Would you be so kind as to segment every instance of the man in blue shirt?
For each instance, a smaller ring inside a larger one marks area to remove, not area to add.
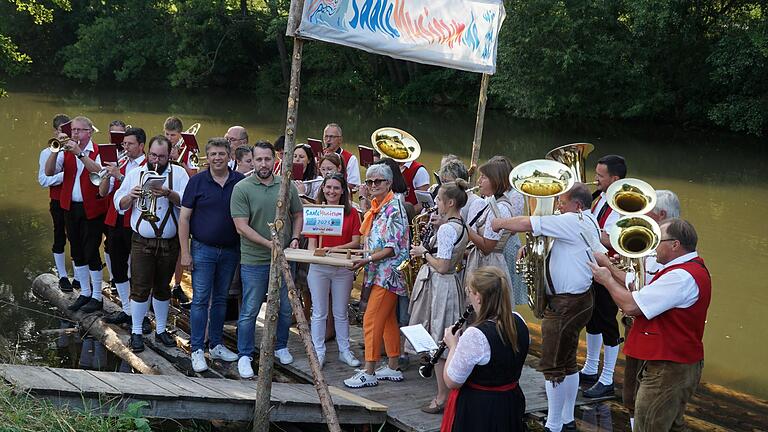
[[[192,366],[196,373],[208,369],[204,354],[205,333],[208,326],[210,358],[233,362],[239,357],[222,344],[222,335],[229,287],[240,258],[240,240],[230,213],[230,200],[234,185],[245,177],[228,167],[230,156],[230,142],[225,138],[210,138],[205,148],[209,168],[190,179],[183,198],[179,226],[179,237],[181,245],[181,265],[191,270],[193,293],[190,323],[191,328]],[[192,238],[190,247],[190,233]]]

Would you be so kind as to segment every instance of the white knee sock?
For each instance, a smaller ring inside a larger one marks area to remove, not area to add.
[[[630,429],[633,430],[634,430],[634,418],[632,417],[630,417]]]
[[[583,373],[589,375],[597,374],[599,364],[600,352],[603,340],[602,334],[594,334],[586,333],[587,347],[587,354],[584,366],[581,371]]]
[[[68,275],[65,262],[66,262],[65,255],[64,253],[53,253],[54,260],[59,278],[68,277]]]
[[[97,271],[89,271],[90,275],[90,278],[92,286],[92,298],[101,301],[102,299],[103,274],[101,270]]]
[[[548,407],[547,419],[545,427],[554,432],[560,432],[563,424],[562,417],[563,406],[565,399],[565,395],[563,383],[555,385],[550,381],[546,379],[545,385]]]
[[[116,283],[117,288],[119,297],[121,301],[123,310],[126,314],[131,315],[130,298],[130,282],[122,282],[120,283]]]
[[[562,410],[562,424],[571,423],[574,419],[574,409],[579,387],[579,376],[578,372],[567,376],[559,386],[561,387],[564,394],[564,402]]]
[[[92,292],[91,288],[91,284],[88,265],[84,266],[79,266],[74,268],[74,273],[77,279],[80,283],[81,289],[80,294],[87,297],[91,297]]]
[[[152,306],[154,311],[155,317],[156,333],[160,334],[166,331],[167,317],[168,317],[170,300],[161,301],[156,299],[153,296],[152,302]]]
[[[620,345],[612,346],[607,346],[607,344],[604,348],[604,359],[602,372],[600,377],[599,382],[605,385],[613,384],[613,375],[617,359],[619,352]]]
[[[133,300],[130,302],[132,321],[132,333],[142,335],[142,326],[143,320],[146,315],[149,308],[149,301],[140,302]]]
[[[106,265],[110,279],[110,282],[113,278],[113,276],[111,262],[111,258],[109,253],[105,252],[104,254]]]
[[[129,254],[128,261],[128,266],[127,275],[130,280],[131,277],[131,258]]]

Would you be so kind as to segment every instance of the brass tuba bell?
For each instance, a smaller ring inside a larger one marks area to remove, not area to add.
[[[652,186],[646,182],[635,178],[624,178],[616,181],[610,185],[606,191],[606,199],[610,207],[623,215],[642,215],[647,213],[655,207],[656,201],[656,193]]]
[[[412,161],[417,159],[422,151],[419,142],[409,133],[400,129],[392,127],[384,127],[373,132],[371,136],[371,143],[375,150],[381,155],[392,159],[397,162],[404,163]]]
[[[545,155],[545,159],[553,160],[561,163],[569,167],[574,178],[581,183],[587,183],[586,178],[585,164],[587,156],[595,149],[594,145],[590,143],[574,143],[561,146],[551,150]]]

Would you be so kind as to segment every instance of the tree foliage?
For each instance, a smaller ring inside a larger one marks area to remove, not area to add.
[[[762,136],[768,129],[768,25],[765,0],[505,0],[507,15],[499,40],[497,73],[491,81],[489,104],[525,118],[605,118],[671,121],[694,126],[713,126]],[[291,40],[284,36],[290,0],[70,0],[5,0],[5,10],[0,5],[0,70],[18,72],[30,69],[39,72],[59,72],[81,81],[195,88],[222,86],[267,91],[288,89]],[[315,41],[305,46],[302,72],[303,92],[310,94],[349,97],[397,103],[475,105],[479,75],[403,61]],[[30,24],[45,24],[43,36],[30,32]]]

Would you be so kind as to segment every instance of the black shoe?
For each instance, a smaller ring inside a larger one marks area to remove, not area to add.
[[[580,385],[592,386],[593,385],[597,382],[599,378],[599,374],[585,374],[581,372],[579,372]]]
[[[185,294],[180,285],[175,285],[172,291],[172,297],[178,301],[180,305],[191,302],[190,301],[190,300],[186,294]]]
[[[127,315],[125,312],[121,311],[120,312],[109,317],[104,319],[104,322],[108,324],[114,324],[119,325],[124,324],[128,324],[132,322],[131,316]]]
[[[561,431],[564,432],[576,432],[578,431],[575,420],[574,420],[569,423],[566,423],[562,425],[562,427]]]
[[[83,295],[79,295],[77,299],[73,302],[73,304],[68,307],[68,310],[73,311],[77,311],[90,302],[91,298],[92,297],[87,297]]]
[[[118,295],[118,291],[114,279],[111,279],[110,284],[110,289],[112,294],[114,295]]]
[[[103,310],[103,301],[90,298],[88,302],[83,306],[79,309],[83,313],[90,313]]]
[[[72,284],[71,284],[73,289],[75,289],[80,290],[81,288],[80,282],[77,279],[73,279]]]
[[[598,382],[587,390],[583,391],[583,396],[589,398],[599,398],[614,395],[614,384],[605,385],[599,382]]]
[[[151,322],[148,317],[145,316],[142,321],[142,333],[145,334],[150,334],[152,331],[152,326]]]
[[[74,291],[72,285],[67,277],[61,277],[59,280],[59,287],[62,292],[66,292],[66,293]]]
[[[144,351],[144,345],[143,336],[139,334],[133,334],[132,332],[130,340],[130,347],[132,351],[132,352],[137,353]]]
[[[159,334],[155,333],[155,339],[167,347],[175,347],[177,346],[174,337],[170,335],[167,331],[163,331],[165,332]]]

